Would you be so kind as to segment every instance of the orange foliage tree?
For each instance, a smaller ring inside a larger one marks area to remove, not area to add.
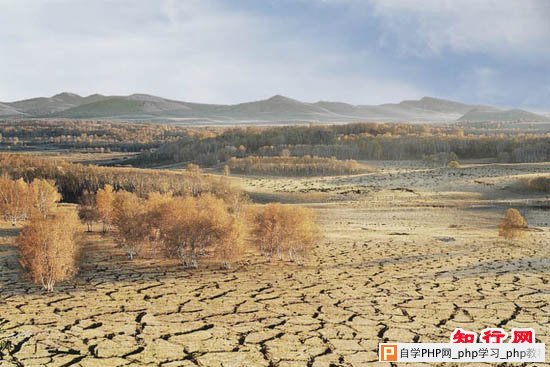
[[[17,240],[20,256],[20,262],[23,268],[27,270],[32,281],[42,285],[46,291],[52,291],[56,283],[71,278],[77,271],[76,263],[78,252],[77,235],[80,230],[80,223],[75,211],[62,211],[45,217],[41,215],[34,216],[30,222],[24,226]]]
[[[197,198],[190,197],[175,199],[163,205],[161,212],[162,216],[160,223],[160,235],[169,256],[177,256],[185,267],[197,267],[199,259],[207,255],[220,258],[224,262],[224,266],[229,267],[230,261],[237,259],[242,253],[243,246],[242,237],[242,229],[236,217],[229,212],[224,201],[208,194]]]
[[[104,189],[99,189],[96,194],[95,203],[96,209],[103,224],[103,231],[106,232],[110,230],[112,226],[114,218],[114,208],[113,201],[114,203],[115,194],[111,185],[105,185]]]
[[[0,178],[0,209],[6,220],[10,221],[14,227],[18,221],[27,219],[33,204],[33,193],[28,184],[23,179],[13,180],[8,175],[2,175]]]
[[[126,191],[119,191],[114,195],[113,206],[113,223],[116,229],[115,234],[115,239],[118,245],[123,248],[130,260],[140,253],[143,247],[149,239],[151,230],[147,221],[148,217],[144,200],[138,197],[134,194]]]
[[[40,179],[34,179],[30,185],[30,189],[32,190],[33,198],[32,197],[33,206],[38,212],[41,215],[45,218],[54,211],[58,203],[62,198],[54,182],[50,180]]]
[[[255,240],[258,244],[262,253],[271,259],[276,255],[282,260],[287,253],[289,261],[299,261],[305,257],[312,249],[316,241],[319,231],[314,221],[312,211],[305,208],[279,204],[268,204],[254,217],[254,227],[253,232]]]

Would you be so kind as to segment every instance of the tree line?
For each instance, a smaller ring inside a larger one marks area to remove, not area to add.
[[[172,124],[158,124],[115,121],[73,120],[67,119],[35,119],[31,120],[0,120],[0,144],[16,148],[20,146],[53,146],[66,149],[102,149],[106,151],[114,151],[137,152],[158,147],[164,143],[176,141],[186,136],[199,133],[198,129]]]
[[[461,159],[474,158],[495,158],[502,162],[534,162],[550,160],[550,134],[542,132],[538,133],[526,133],[519,131],[500,132],[477,129],[470,130],[451,125],[429,125],[354,123],[356,124],[321,126],[317,125],[303,126],[231,128],[214,132],[209,136],[187,136],[174,143],[168,143],[153,151],[145,152],[130,160],[133,164],[146,166],[150,164],[182,162],[193,162],[205,166],[212,166],[229,161],[232,158],[241,158],[251,156],[279,156],[288,151],[291,156],[302,156],[335,157],[339,159],[372,160],[388,160],[421,159],[427,155],[455,152]]]
[[[223,177],[204,174],[197,168],[185,171],[150,170],[125,167],[104,167],[67,162],[63,160],[50,158],[43,158],[26,154],[16,154],[0,153],[0,173],[9,175],[14,178],[21,178],[28,183],[37,178],[47,179],[55,181],[63,197],[63,201],[76,203],[85,192],[95,192],[109,183],[116,190],[123,190],[136,193],[139,197],[146,197],[148,193],[153,192],[165,193],[170,192],[180,196],[189,195],[196,196],[205,193],[211,193],[216,196],[230,201],[239,199],[244,193],[234,187]]]
[[[370,168],[361,164],[354,160],[338,160],[334,157],[330,158],[314,157],[310,156],[294,157],[282,156],[284,157],[264,157],[251,156],[243,158],[231,158],[228,162],[227,166],[231,172],[250,174],[262,174],[292,176],[307,176],[322,175],[326,176],[333,175],[356,174],[368,172]]]

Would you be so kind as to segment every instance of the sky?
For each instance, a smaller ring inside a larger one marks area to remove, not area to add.
[[[0,0],[0,100],[5,102],[39,96],[50,96],[64,91],[87,95],[95,93],[114,95],[145,93],[184,101],[214,103],[234,103],[263,99],[278,94],[308,102],[321,100],[340,101],[356,104],[376,104],[430,96],[472,103],[550,111],[550,0],[234,0]]]

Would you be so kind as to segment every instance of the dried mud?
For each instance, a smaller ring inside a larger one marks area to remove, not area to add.
[[[540,342],[550,343],[550,275],[550,236],[548,211],[532,202],[548,204],[548,197],[509,192],[473,181],[504,183],[510,180],[510,173],[491,167],[497,174],[477,174],[473,177],[446,175],[439,185],[413,185],[404,178],[382,184],[385,175],[412,175],[410,180],[421,182],[427,173],[384,168],[378,174],[345,178],[296,181],[288,180],[286,191],[299,193],[303,186],[340,189],[347,185],[365,189],[357,193],[332,193],[328,201],[307,204],[316,210],[324,236],[304,266],[279,262],[269,263],[251,251],[242,263],[227,271],[213,265],[185,272],[175,262],[141,259],[129,262],[109,238],[96,233],[86,235],[80,274],[74,281],[60,285],[54,293],[45,294],[38,287],[24,282],[12,240],[17,231],[3,226],[0,250],[0,339],[12,341],[14,347],[0,359],[0,366],[322,366],[365,366],[377,362],[377,346],[380,341],[421,342],[446,342],[455,326],[477,331],[487,327],[533,327]],[[520,203],[531,225],[541,230],[529,232],[528,238],[512,242],[499,239],[495,228],[510,197]],[[281,187],[281,181],[249,178],[244,187],[251,191],[260,188],[264,193]],[[534,171],[520,171],[520,175],[541,172],[538,165]]]

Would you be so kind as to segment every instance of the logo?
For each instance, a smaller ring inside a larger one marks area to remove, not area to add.
[[[398,349],[396,344],[380,344],[379,351],[379,361],[384,362],[392,362],[397,361],[398,355],[397,356],[397,351]]]

